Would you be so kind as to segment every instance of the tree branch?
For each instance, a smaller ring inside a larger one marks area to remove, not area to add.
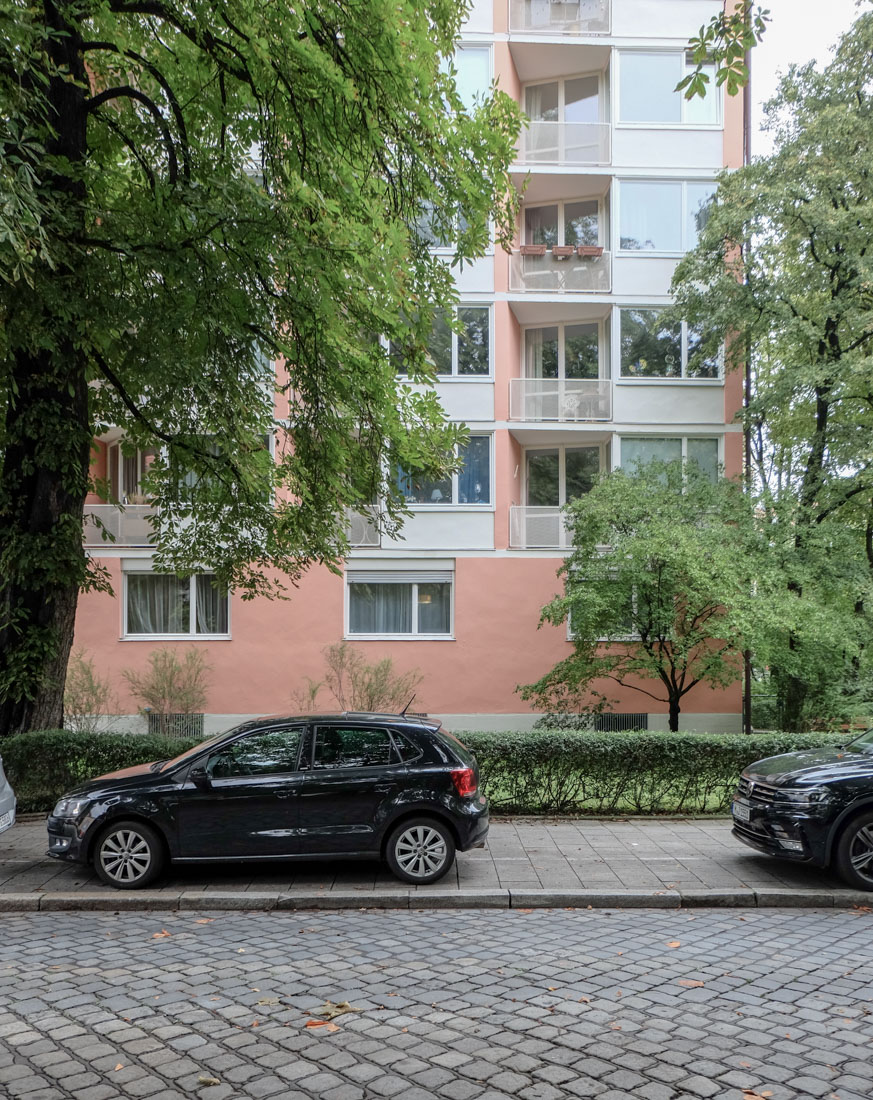
[[[97,110],[105,103],[112,100],[122,98],[128,98],[138,102],[145,106],[152,116],[160,132],[167,150],[169,165],[169,175],[170,183],[175,184],[178,174],[178,163],[171,133],[159,109],[152,99],[139,90],[128,85],[108,88],[86,101],[85,108],[86,112],[90,113]]]

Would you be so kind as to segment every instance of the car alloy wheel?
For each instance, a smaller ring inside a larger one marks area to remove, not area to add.
[[[394,831],[389,840],[386,853],[390,867],[395,875],[404,881],[417,884],[428,884],[436,881],[446,874],[453,862],[455,849],[454,842],[446,826],[429,817],[405,822]]]
[[[109,827],[97,842],[94,858],[95,869],[102,880],[111,886],[123,889],[135,889],[145,886],[156,879],[163,866],[163,849],[159,836],[150,826],[137,822],[123,822]]]
[[[862,890],[873,891],[873,813],[867,812],[856,817],[850,821],[841,836],[836,851],[835,863],[840,875],[851,885]]]

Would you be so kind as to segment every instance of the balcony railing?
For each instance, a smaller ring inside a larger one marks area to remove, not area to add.
[[[127,505],[123,508],[112,504],[89,504],[85,506],[84,523],[84,543],[86,547],[101,547],[114,546],[133,547],[150,546],[153,541],[153,528],[149,517],[154,511],[154,505]],[[104,528],[107,533],[107,538],[103,533]],[[108,535],[115,536],[111,540]]]
[[[540,121],[531,121],[528,127],[521,132],[517,149],[517,160],[520,165],[554,164],[559,165],[608,165],[611,160],[611,127],[605,123],[583,123]]]
[[[541,254],[524,254],[520,251],[512,251],[510,258],[509,286],[510,292],[575,293],[609,293],[611,289],[611,253],[603,251],[600,255],[580,253],[576,248],[568,254],[564,253],[565,245],[557,249],[548,250]]]
[[[375,507],[362,511],[346,510],[346,533],[351,547],[380,547],[380,533],[375,521],[375,516],[377,509]]]
[[[517,421],[541,421],[572,422],[609,421],[612,417],[612,389],[610,380],[543,379],[523,379],[510,380],[510,419]]]
[[[513,506],[510,509],[510,547],[514,549],[569,549],[571,545],[570,537],[565,526],[563,514],[559,507]]]
[[[609,34],[611,29],[611,0],[510,0],[510,12],[509,25],[510,31],[531,34],[547,34],[552,35],[567,34],[584,36]]]

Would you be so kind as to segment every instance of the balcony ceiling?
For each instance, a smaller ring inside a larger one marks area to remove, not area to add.
[[[610,47],[606,45],[581,45],[577,43],[567,43],[519,41],[513,37],[509,43],[510,51],[520,82],[525,83],[605,70],[609,64]]]
[[[539,326],[555,324],[563,322],[570,323],[604,320],[609,316],[610,306],[605,304],[574,300],[545,302],[541,301],[533,302],[514,299],[509,301],[510,307],[519,324],[526,326],[531,325]]]
[[[561,200],[582,200],[602,197],[608,194],[611,176],[606,175],[581,173],[576,170],[569,172],[565,169],[556,173],[551,173],[535,167],[528,174],[528,169],[512,171],[513,183],[520,192],[529,174],[529,182],[524,193],[524,205],[532,205]]]
[[[509,428],[510,434],[521,446],[528,447],[571,445],[593,445],[610,441],[614,435],[611,427],[601,422],[596,423],[592,422],[573,424],[555,422],[550,424],[513,422]]]

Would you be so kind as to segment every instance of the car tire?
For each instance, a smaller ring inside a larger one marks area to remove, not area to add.
[[[451,868],[455,855],[455,843],[449,827],[433,817],[417,817],[403,822],[394,829],[388,839],[385,851],[386,860],[393,874],[403,882],[418,885],[428,885],[441,879]]]
[[[165,853],[162,839],[155,829],[145,823],[127,820],[115,822],[102,831],[95,844],[92,857],[95,871],[103,882],[118,889],[139,889],[151,884],[160,875],[165,863]]]
[[[839,874],[850,885],[863,891],[873,891],[873,812],[868,811],[852,818],[844,828],[839,838],[834,855],[834,864]]]

